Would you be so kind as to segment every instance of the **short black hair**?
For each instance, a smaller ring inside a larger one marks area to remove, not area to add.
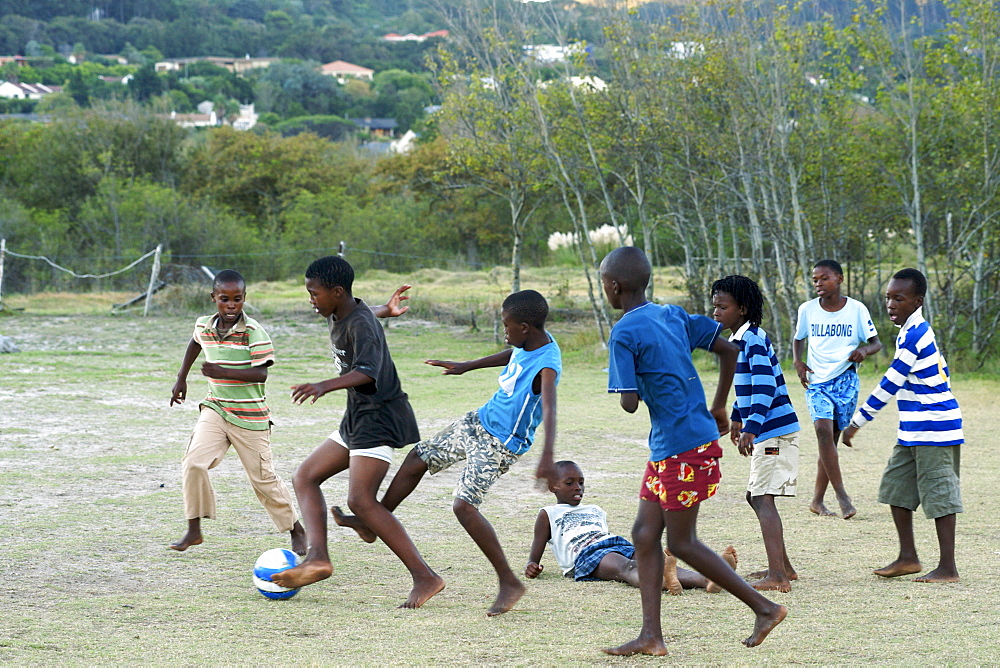
[[[606,255],[601,264],[601,271],[611,279],[618,282],[625,290],[634,291],[644,291],[648,285],[651,275],[651,266],[648,259],[642,250],[633,246],[622,246],[612,251]]]
[[[316,260],[310,264],[305,273],[306,279],[316,279],[326,288],[342,287],[346,292],[351,293],[354,279],[354,270],[346,260],[338,256],[327,256]]]
[[[244,278],[238,271],[227,269],[217,273],[213,279],[212,288],[213,286],[213,291],[220,286],[228,284],[238,284],[245,290],[246,286]]]
[[[561,475],[564,470],[572,466],[580,469],[579,465],[575,462],[571,460],[561,460],[553,463],[553,468],[557,476]]]
[[[912,283],[915,296],[920,297],[925,297],[927,290],[927,281],[925,276],[918,270],[914,268],[905,268],[895,273],[892,278],[900,280],[907,280]]]
[[[539,292],[532,290],[523,290],[511,294],[505,299],[502,305],[502,310],[508,314],[517,322],[524,322],[537,329],[544,330],[549,308],[545,299]]]
[[[760,326],[763,314],[764,298],[756,282],[748,277],[741,275],[730,275],[713,283],[711,291],[713,296],[717,293],[725,293],[730,295],[738,306],[746,309],[746,317],[752,326]]]
[[[832,259],[825,259],[817,262],[813,265],[813,269],[822,267],[827,268],[842,276],[843,276],[843,271],[839,262]]]

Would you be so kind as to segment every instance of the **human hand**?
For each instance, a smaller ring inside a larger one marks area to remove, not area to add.
[[[172,389],[172,394],[169,405],[172,406],[175,404],[181,404],[186,400],[187,384],[185,379],[178,379]]]
[[[204,376],[215,379],[225,379],[225,368],[216,363],[204,362],[201,367],[201,371]]]
[[[543,571],[544,567],[536,562],[529,562],[526,566],[525,572],[525,576],[530,579],[533,579],[539,576]]]
[[[798,377],[803,387],[808,387],[809,384],[808,375],[813,370],[800,360],[792,363],[796,371]]]
[[[742,423],[738,421],[733,421],[730,425],[730,439],[733,445],[738,445],[742,428]]]
[[[742,432],[738,444],[738,450],[740,454],[746,457],[752,454],[754,445],[755,435],[748,432]]]
[[[401,306],[402,302],[411,298],[403,293],[413,287],[408,284],[404,284],[397,288],[385,305],[384,317],[398,317],[409,310],[410,306]]]
[[[444,375],[460,375],[469,370],[466,362],[458,362],[438,360],[425,360],[425,364],[441,367],[445,369],[443,372]]]
[[[859,363],[863,361],[867,356],[866,352],[860,347],[851,352],[847,360],[854,363]]]
[[[855,425],[850,425],[843,431],[841,437],[841,441],[845,446],[849,447],[853,447],[853,443],[852,440],[855,434],[858,432],[859,428],[854,426]]]
[[[723,436],[730,433],[730,426],[727,408],[723,406],[724,407],[712,408],[711,407],[710,412],[716,422],[719,435]]]
[[[547,489],[548,485],[555,481],[556,475],[554,463],[551,457],[542,456],[540,459],[535,472],[536,483],[539,489]]]
[[[300,406],[307,399],[311,399],[309,403],[311,404],[315,403],[317,399],[325,395],[328,391],[323,383],[305,383],[291,386],[291,398],[293,403]]]

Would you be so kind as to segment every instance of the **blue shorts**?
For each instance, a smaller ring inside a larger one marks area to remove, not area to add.
[[[577,557],[574,563],[573,578],[578,581],[595,581],[600,579],[591,575],[599,565],[602,559],[610,553],[618,553],[630,560],[634,554],[634,545],[621,536],[613,536],[597,542],[583,549]]]
[[[843,431],[849,424],[855,412],[858,399],[860,383],[858,374],[850,368],[838,377],[821,383],[810,383],[805,391],[805,397],[811,418],[814,422],[820,419],[829,419],[834,421],[836,430]]]

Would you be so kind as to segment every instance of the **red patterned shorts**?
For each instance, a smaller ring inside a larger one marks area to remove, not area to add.
[[[663,510],[684,510],[692,507],[715,494],[721,478],[721,473],[718,460],[724,454],[717,440],[662,460],[648,462],[639,495],[641,500],[659,503]]]

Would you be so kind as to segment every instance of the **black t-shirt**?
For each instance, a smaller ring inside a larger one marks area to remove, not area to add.
[[[347,405],[340,427],[340,433],[350,449],[362,449],[386,445],[397,448],[420,441],[417,424],[407,396],[403,391],[385,339],[383,328],[376,317],[362,300],[356,298],[356,308],[340,322],[331,315],[328,319],[334,361],[340,376],[355,370],[373,378],[372,382],[347,389],[348,396]]]

